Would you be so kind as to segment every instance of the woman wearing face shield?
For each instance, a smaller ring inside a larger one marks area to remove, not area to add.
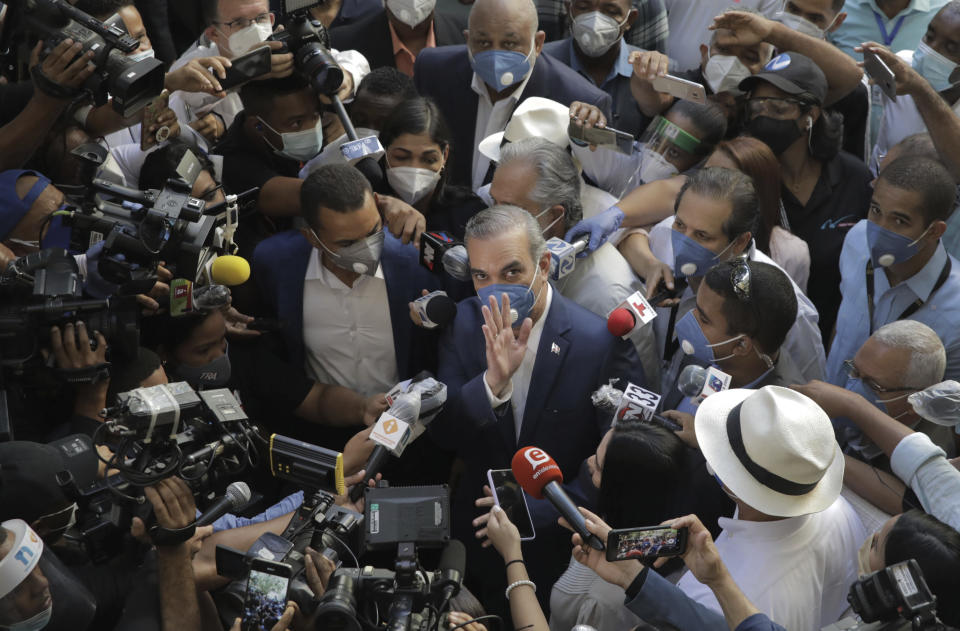
[[[425,215],[428,230],[448,231],[461,239],[467,219],[486,206],[467,188],[449,184],[447,180],[448,166],[453,153],[451,133],[436,104],[430,98],[408,99],[397,106],[383,124],[379,137],[386,153],[383,160],[388,188],[377,192],[398,197]]]

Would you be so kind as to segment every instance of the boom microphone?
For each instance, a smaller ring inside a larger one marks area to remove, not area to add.
[[[237,510],[249,501],[251,497],[251,492],[247,484],[241,481],[235,481],[228,486],[224,496],[215,501],[201,516],[196,519],[195,526],[200,527],[210,525],[229,511]]]
[[[536,447],[525,447],[516,452],[511,464],[512,472],[523,490],[536,499],[547,498],[587,545],[597,550],[604,550],[604,543],[587,529],[584,518],[562,487],[563,475],[558,465],[547,453]]]

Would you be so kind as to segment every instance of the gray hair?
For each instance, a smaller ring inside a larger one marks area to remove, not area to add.
[[[467,242],[472,239],[482,240],[498,236],[513,230],[519,230],[524,231],[527,237],[530,254],[535,265],[539,262],[540,258],[546,250],[546,243],[538,223],[530,213],[523,209],[515,206],[503,204],[493,206],[481,211],[472,217],[466,224],[464,241]]]
[[[565,228],[569,229],[582,219],[583,213],[580,197],[580,174],[569,153],[563,148],[542,138],[534,137],[508,143],[501,147],[498,168],[504,168],[510,163],[516,161],[524,161],[536,170],[537,180],[529,198],[541,207],[560,204],[564,209]]]
[[[920,322],[912,320],[899,320],[884,325],[873,334],[872,338],[885,346],[895,349],[906,349],[910,351],[910,359],[903,373],[904,377],[903,385],[908,385],[922,389],[943,381],[946,365],[946,353],[942,342],[934,330]]]

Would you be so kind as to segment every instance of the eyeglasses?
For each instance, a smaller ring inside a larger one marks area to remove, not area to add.
[[[845,371],[850,378],[860,380],[871,390],[877,394],[882,394],[912,390],[920,390],[923,388],[905,387],[896,387],[890,388],[882,387],[873,380],[869,378],[865,378],[856,366],[852,359],[848,359],[843,362]]]
[[[769,97],[750,97],[746,102],[746,111],[749,118],[765,115],[773,118],[784,119],[796,118],[811,107],[810,103],[797,99],[791,98]]]
[[[730,281],[735,294],[741,301],[748,302],[751,300],[751,271],[748,263],[744,257],[738,257],[732,261],[732,269],[730,275]]]
[[[212,22],[215,24],[224,26],[230,29],[241,29],[246,28],[255,23],[261,25],[269,23],[271,14],[267,12],[258,15],[252,19],[242,18],[235,19],[228,22]]]

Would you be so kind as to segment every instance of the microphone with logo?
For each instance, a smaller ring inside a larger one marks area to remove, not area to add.
[[[421,321],[423,328],[432,329],[446,326],[454,319],[457,309],[455,301],[449,297],[445,291],[434,291],[413,301],[413,306]]]
[[[420,264],[436,274],[444,273],[457,280],[467,282],[471,280],[469,261],[464,245],[445,232],[425,232],[421,235]]]
[[[732,376],[712,366],[706,368],[695,364],[691,364],[683,368],[677,380],[677,388],[682,394],[695,400],[699,403],[708,396],[729,388]]]
[[[589,239],[585,237],[577,240],[572,244],[556,237],[548,239],[546,243],[547,248],[551,255],[550,277],[554,280],[559,280],[570,274],[575,268],[577,255],[583,251],[589,243]]]
[[[546,497],[587,545],[597,550],[604,550],[604,543],[587,529],[584,517],[562,487],[563,475],[558,465],[546,452],[536,447],[525,447],[516,452],[512,460],[512,473],[525,492],[538,500]]]
[[[613,335],[627,339],[632,333],[657,317],[657,312],[646,299],[641,291],[637,291],[626,298],[619,306],[612,310],[608,316],[607,325],[608,331]]]

